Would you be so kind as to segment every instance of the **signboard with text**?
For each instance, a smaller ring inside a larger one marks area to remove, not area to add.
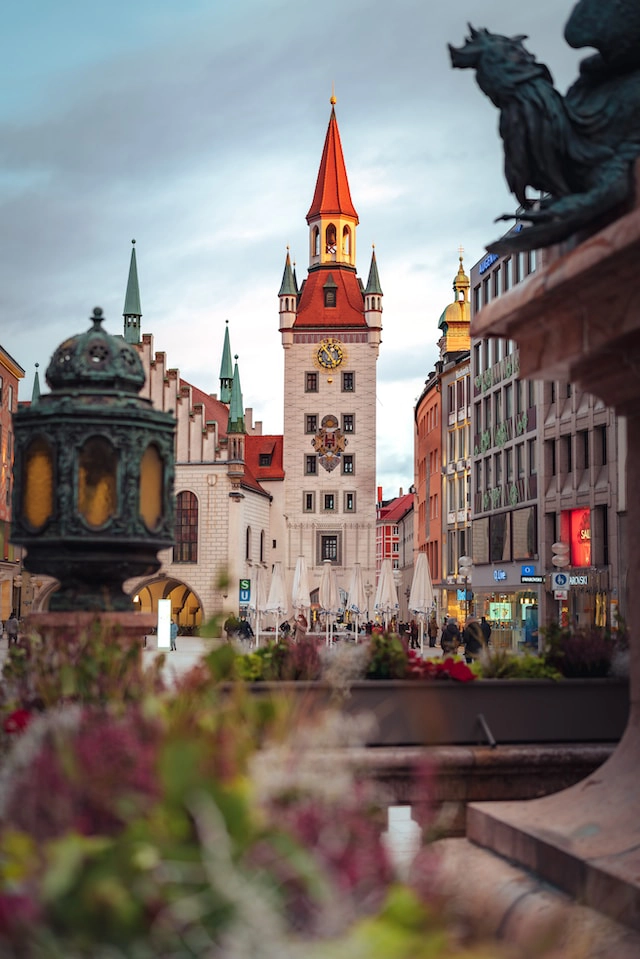
[[[251,597],[251,583],[250,579],[240,579],[239,584],[239,599],[240,605],[248,605]]]

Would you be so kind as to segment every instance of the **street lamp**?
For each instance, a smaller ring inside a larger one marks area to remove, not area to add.
[[[458,564],[459,577],[460,576],[464,577],[465,597],[465,619],[469,617],[471,601],[468,592],[468,584],[472,579],[473,558],[469,556],[464,555],[459,557]]]
[[[364,591],[366,596],[366,602],[367,606],[366,610],[367,618],[367,623],[370,619],[369,608],[369,604],[371,593],[372,595],[373,588],[372,584],[368,581],[367,581],[364,587]]]

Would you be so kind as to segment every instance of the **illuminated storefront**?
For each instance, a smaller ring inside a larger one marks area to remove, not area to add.
[[[613,626],[610,613],[611,603],[608,567],[593,565],[592,536],[592,517],[591,510],[587,508],[579,508],[560,512],[560,529],[561,541],[569,544],[569,567],[563,571],[567,577],[567,597],[559,602],[561,621],[563,625],[581,628]]]

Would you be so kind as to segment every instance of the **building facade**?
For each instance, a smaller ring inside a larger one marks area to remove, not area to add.
[[[470,280],[464,271],[462,255],[453,281],[454,301],[443,311],[438,324],[441,334],[439,342],[440,358],[428,378],[414,410],[415,432],[414,481],[416,493],[415,537],[416,549],[427,552],[438,616],[454,616],[462,620],[468,609],[467,586],[460,572],[460,558],[468,555],[470,544],[470,438],[471,434],[470,333]]]
[[[619,532],[624,493],[617,478],[624,473],[618,457],[624,446],[624,425],[597,399],[564,382],[542,383],[519,378],[519,350],[514,342],[498,338],[472,340],[473,422],[472,457],[472,540],[474,612],[493,621],[495,644],[512,648],[539,647],[538,627],[558,620],[576,627],[614,625],[623,588],[619,575],[621,548]],[[471,269],[472,314],[536,272],[539,256],[533,251],[500,257],[490,253]],[[567,544],[567,567],[554,567],[554,544]],[[553,574],[561,573],[560,584]]]
[[[378,500],[376,530],[376,568],[378,575],[383,559],[390,559],[399,602],[398,621],[406,621],[410,618],[408,606],[414,567],[414,492],[405,494],[401,488],[398,496],[388,501],[382,501],[382,487],[378,487]]]
[[[19,612],[21,587],[20,548],[12,546],[9,541],[12,497],[14,444],[13,435],[12,414],[17,410],[19,381],[26,373],[7,351],[0,347],[0,546],[0,619],[3,623],[9,616],[12,610]]]

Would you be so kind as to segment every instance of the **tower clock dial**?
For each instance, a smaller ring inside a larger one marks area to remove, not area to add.
[[[343,345],[336,339],[331,337],[321,340],[316,349],[314,356],[314,360],[319,367],[324,370],[331,370],[335,369],[345,361],[346,355]]]

